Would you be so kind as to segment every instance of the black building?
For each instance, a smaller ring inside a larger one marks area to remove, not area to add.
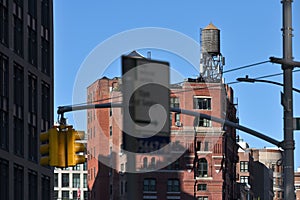
[[[53,123],[53,0],[0,0],[0,189],[1,199],[6,200],[22,200],[51,199],[53,184],[53,169],[39,166],[39,134],[49,128]]]

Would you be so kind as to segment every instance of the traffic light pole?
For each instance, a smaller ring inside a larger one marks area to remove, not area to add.
[[[282,64],[282,68],[284,76],[284,94],[283,96],[284,100],[282,100],[284,109],[284,198],[290,200],[295,199],[294,176],[294,150],[295,148],[294,139],[293,114],[293,94],[292,89],[293,79],[292,72],[294,67],[286,64]],[[282,27],[283,35],[283,60],[289,61],[293,61],[292,50],[292,0],[282,0],[283,8],[283,29]]]

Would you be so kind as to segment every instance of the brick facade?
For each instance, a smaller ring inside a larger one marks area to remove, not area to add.
[[[237,195],[235,189],[237,154],[237,146],[235,142],[236,134],[233,128],[225,127],[221,124],[200,119],[194,128],[194,117],[180,114],[171,113],[171,148],[168,156],[162,156],[158,154],[146,154],[136,156],[136,168],[139,173],[134,177],[136,181],[136,190],[135,194],[137,199],[196,199],[229,199],[234,199]],[[127,160],[126,155],[122,150],[122,112],[120,108],[88,110],[88,151],[89,155],[88,162],[88,185],[90,192],[90,199],[127,199],[127,177],[126,170]],[[231,88],[221,83],[205,83],[195,79],[190,79],[179,85],[173,85],[171,89],[171,98],[179,98],[171,101],[171,106],[178,106],[183,109],[199,112],[236,122],[236,111],[233,104],[233,92]],[[119,78],[109,79],[105,77],[96,81],[88,87],[88,101],[92,103],[121,102],[120,82]],[[156,170],[152,172],[147,172],[152,169]]]

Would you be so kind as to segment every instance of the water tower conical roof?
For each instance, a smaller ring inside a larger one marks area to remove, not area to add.
[[[204,28],[204,30],[219,30],[216,26],[211,23],[209,25]]]

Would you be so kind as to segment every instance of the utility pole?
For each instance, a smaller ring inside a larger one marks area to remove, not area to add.
[[[281,99],[284,109],[284,171],[284,199],[292,200],[295,199],[294,188],[294,150],[295,146],[294,142],[293,113],[293,94],[292,90],[293,86],[293,78],[292,73],[294,66],[283,63],[282,68],[283,72],[284,92]],[[282,0],[281,2],[283,5],[283,26],[282,30],[283,34],[283,61],[289,62],[293,61],[292,48],[292,0]]]

